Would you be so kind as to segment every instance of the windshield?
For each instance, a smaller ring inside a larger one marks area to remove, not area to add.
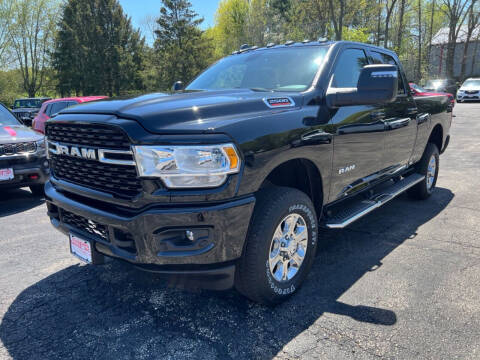
[[[0,126],[19,125],[19,123],[15,116],[10,113],[4,106],[0,104]]]
[[[42,104],[42,100],[34,99],[24,99],[20,100],[15,100],[14,104],[14,108],[40,108]]]
[[[462,88],[465,87],[480,87],[480,80],[475,80],[471,79],[473,80],[467,80],[463,83]]]
[[[410,83],[410,87],[418,92],[427,92],[427,90],[416,84],[412,83]]]
[[[433,89],[446,85],[446,80],[428,80],[425,85],[425,88],[429,89]]]
[[[323,62],[329,47],[325,46],[307,46],[301,47],[282,48],[247,52],[242,54],[234,55],[222,59],[197,77],[185,90],[214,90],[243,88],[256,90],[288,91],[300,92],[309,88],[320,66]]]

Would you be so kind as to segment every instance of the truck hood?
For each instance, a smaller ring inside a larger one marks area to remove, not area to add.
[[[43,137],[42,135],[37,133],[33,130],[29,128],[22,125],[12,125],[8,126],[3,124],[0,128],[0,144],[14,143],[25,142],[37,141],[42,139]]]
[[[261,92],[240,89],[238,90],[206,91],[184,92],[171,95],[162,93],[152,94],[132,98],[114,99],[109,99],[92,103],[87,103],[63,110],[60,114],[110,114],[122,118],[137,120],[146,130],[155,133],[164,132],[187,131],[199,132],[206,131],[213,131],[227,122],[258,116],[276,111],[292,109],[302,105],[302,96],[297,93]],[[284,98],[285,102],[280,102]]]

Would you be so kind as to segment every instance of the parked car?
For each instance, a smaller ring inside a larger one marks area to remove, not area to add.
[[[410,82],[409,85],[412,92],[414,96],[446,96],[450,99],[451,107],[453,108],[455,104],[455,99],[454,95],[450,93],[438,92],[433,92],[427,91],[427,90],[412,82]]]
[[[86,102],[104,99],[108,97],[105,96],[87,96],[83,97],[72,97],[56,99],[50,100],[43,103],[41,108],[32,123],[32,128],[39,132],[44,133],[45,129],[45,125],[46,121],[59,112],[64,109],[71,106]]]
[[[44,190],[44,184],[49,175],[49,168],[46,156],[46,152],[44,136],[37,133],[31,129],[20,123],[13,113],[2,104],[0,104],[0,192],[7,188],[12,188],[29,187],[34,195],[42,195]]]
[[[71,253],[88,263],[101,264],[106,256],[122,259],[144,270],[174,277],[176,283],[219,289],[235,287],[248,298],[267,305],[281,302],[300,288],[313,264],[321,234],[319,227],[338,229],[345,227],[406,191],[415,199],[426,199],[434,192],[439,170],[439,156],[447,148],[452,117],[447,96],[412,97],[397,55],[390,50],[361,43],[316,41],[273,46],[244,48],[217,62],[192,81],[185,90],[171,94],[154,94],[131,98],[88,103],[65,109],[45,124],[52,175],[45,188],[51,224],[68,235]]]
[[[44,102],[49,100],[52,98],[44,97],[42,98],[29,98],[19,99],[15,100],[13,105],[12,110],[15,115],[23,124],[27,126],[31,126],[33,118],[35,117]]]
[[[457,101],[459,102],[475,100],[480,100],[480,78],[469,78],[463,83],[457,93]]]
[[[450,93],[454,95],[455,96],[457,92],[457,85],[454,79],[431,79],[431,80],[427,80],[424,86],[423,86],[427,91],[436,92],[441,92]]]

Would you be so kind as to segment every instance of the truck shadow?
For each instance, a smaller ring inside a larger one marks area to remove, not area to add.
[[[12,359],[98,358],[248,358],[269,359],[326,313],[338,314],[372,326],[394,326],[397,320],[395,309],[343,303],[337,300],[367,272],[381,271],[382,260],[396,248],[415,236],[418,228],[439,214],[453,199],[454,193],[439,187],[432,198],[424,202],[411,201],[404,195],[356,223],[352,228],[338,231],[325,231],[322,235],[323,242],[312,270],[303,288],[288,301],[274,308],[269,308],[253,304],[232,290],[219,293],[168,288],[163,280],[149,274],[138,271],[120,262],[112,262],[102,267],[72,266],[53,274],[24,290],[9,307],[0,325],[0,339]],[[335,330],[322,327],[321,337],[335,335]],[[376,303],[378,294],[374,294],[370,304]]]
[[[44,197],[34,196],[29,190],[21,189],[2,189],[0,195],[0,217],[8,216],[28,210],[38,206],[44,203]]]

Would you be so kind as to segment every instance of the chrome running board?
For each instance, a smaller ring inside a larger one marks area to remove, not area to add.
[[[358,201],[339,211],[333,217],[328,217],[324,225],[328,228],[335,229],[340,229],[345,227],[387,203],[402,193],[425,179],[425,175],[413,174],[395,183],[379,192],[374,194],[370,199],[366,200]]]

